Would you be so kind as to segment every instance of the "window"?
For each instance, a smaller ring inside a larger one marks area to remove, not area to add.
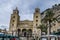
[[[12,21],[15,22],[15,20]]]
[[[38,22],[38,20],[35,21]]]
[[[36,25],[37,27],[37,24]]]
[[[15,16],[12,17],[15,18]]]
[[[14,24],[11,25],[14,26]]]
[[[38,18],[38,16],[35,17]]]

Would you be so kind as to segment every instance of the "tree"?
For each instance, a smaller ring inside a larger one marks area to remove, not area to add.
[[[49,26],[48,29],[49,34],[51,34],[51,29],[52,25],[51,25],[54,20],[55,23],[56,19],[55,17],[54,19],[54,13],[50,10],[49,9],[46,13],[44,20],[48,25]]]
[[[48,35],[52,34],[51,33],[51,29],[53,21],[54,22],[58,20],[53,16],[55,15],[52,10],[51,11],[50,9],[46,11],[46,14],[44,18],[44,23],[45,21],[48,25],[47,24],[48,30]],[[49,38],[47,39],[49,40]]]
[[[44,32],[47,33],[47,27],[43,24],[42,24],[38,27],[37,28],[41,30],[41,36],[43,31]]]

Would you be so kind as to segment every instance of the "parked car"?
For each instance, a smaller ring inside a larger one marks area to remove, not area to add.
[[[20,39],[16,36],[7,35],[3,34],[0,34],[0,40],[18,40]]]

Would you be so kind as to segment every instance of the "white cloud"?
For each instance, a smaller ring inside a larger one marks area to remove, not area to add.
[[[0,25],[3,24],[1,25],[5,25],[9,26],[10,19],[10,15],[11,15],[13,9],[17,6],[19,10],[21,18],[21,20],[30,19],[28,20],[33,20],[33,16],[34,10],[36,7],[39,7],[41,10],[42,11],[46,9],[47,8],[48,8],[57,3],[57,4],[60,3],[60,0],[55,1],[57,0],[1,0],[0,3]],[[25,18],[24,19],[24,17],[25,17]]]
[[[9,26],[9,20],[10,20],[10,16],[15,5],[16,6],[18,4],[19,0],[16,0],[16,1],[15,0],[9,0],[9,1],[5,2],[6,0],[4,1],[2,0],[2,2],[0,2],[2,4],[0,5],[0,25],[8,25]],[[14,2],[15,1],[15,2]]]

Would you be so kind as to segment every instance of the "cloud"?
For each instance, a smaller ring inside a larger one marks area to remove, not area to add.
[[[41,12],[48,8],[52,7],[52,5],[60,3],[60,0],[1,0],[0,3],[0,25],[5,25],[3,26],[7,25],[7,27],[9,27],[10,17],[12,13],[13,9],[15,9],[17,5],[19,12],[20,17],[21,15],[21,20],[30,19],[28,20],[33,20],[33,16],[34,10],[36,7],[39,7],[41,11]],[[25,17],[25,18],[24,19],[24,17]]]
[[[6,25],[0,25],[0,29],[7,29],[10,28]]]
[[[16,0],[16,1],[15,0],[9,0],[9,1],[5,0],[4,1],[3,0],[2,1],[0,1],[0,3],[1,5],[0,5],[0,27],[1,25],[8,25],[9,26],[10,16],[15,5],[16,6],[18,4],[19,0]],[[14,1],[15,1],[15,2]]]

